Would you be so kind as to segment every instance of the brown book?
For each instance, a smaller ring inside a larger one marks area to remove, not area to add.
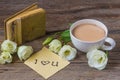
[[[41,8],[38,8],[37,4],[34,4],[26,8],[11,16],[5,20],[5,39],[8,39],[16,42],[17,44],[18,42],[18,45],[23,43],[29,41],[33,40],[42,36],[45,35],[45,25],[46,19],[45,10]]]

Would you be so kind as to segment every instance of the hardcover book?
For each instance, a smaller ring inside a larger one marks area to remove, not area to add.
[[[45,23],[46,21],[45,16],[46,18],[45,10],[41,8],[40,7],[39,9],[37,4],[34,4],[30,5],[30,6],[26,8],[11,16],[5,20],[5,39],[8,39],[14,41],[19,45],[25,42],[33,40],[42,36],[45,35]]]

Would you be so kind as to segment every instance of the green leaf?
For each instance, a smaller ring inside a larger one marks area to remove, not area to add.
[[[68,30],[66,30],[61,33],[61,39],[64,40],[62,41],[66,43],[70,41],[71,41],[70,35],[70,31]]]
[[[53,39],[52,35],[51,37],[49,37],[41,44],[45,45],[49,44]]]
[[[107,57],[109,53],[108,52],[107,50],[106,53]]]

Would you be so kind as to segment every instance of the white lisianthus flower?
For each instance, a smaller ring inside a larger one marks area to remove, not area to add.
[[[33,52],[33,48],[30,46],[20,46],[18,49],[18,53],[17,51],[18,56],[21,61],[25,60],[30,57],[30,56]]]
[[[89,66],[97,69],[100,70],[104,69],[106,67],[108,60],[108,58],[106,54],[102,51],[96,49],[91,51],[90,51],[87,53],[88,63]]]
[[[7,52],[8,52],[12,54],[16,52],[17,50],[17,44],[16,43],[9,40],[5,40],[1,45],[1,50]]]
[[[57,53],[58,53],[62,46],[62,43],[57,39],[55,39],[51,41],[49,45],[49,49],[54,52]]]
[[[11,63],[12,61],[12,57],[10,53],[8,52],[2,52],[0,56],[0,64]]]
[[[4,59],[0,57],[0,64],[5,64],[5,63]]]
[[[59,56],[67,60],[72,60],[76,57],[77,51],[74,47],[73,49],[70,45],[64,45],[60,50],[58,54]]]

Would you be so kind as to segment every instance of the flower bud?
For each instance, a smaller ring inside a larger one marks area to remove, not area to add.
[[[49,45],[49,49],[54,52],[57,53],[58,53],[62,46],[62,43],[57,39],[55,39],[51,41]]]
[[[50,43],[53,39],[53,37],[48,37],[42,44],[42,45],[46,45]]]
[[[33,52],[33,48],[30,46],[20,46],[18,49],[18,53],[17,51],[18,56],[21,61],[25,60],[30,57],[30,56]]]
[[[58,55],[67,60],[73,60],[76,56],[77,52],[75,48],[73,48],[69,45],[64,45],[60,50],[58,54]]]
[[[8,52],[2,52],[0,56],[0,64],[11,63],[12,61],[12,57],[10,53]]]
[[[12,54],[16,52],[17,50],[17,44],[16,43],[9,40],[5,40],[1,45],[1,50],[7,52],[8,52]]]
[[[87,53],[88,63],[89,66],[97,69],[100,70],[104,69],[106,67],[108,59],[107,55],[102,51],[96,49],[91,51],[90,51]]]

